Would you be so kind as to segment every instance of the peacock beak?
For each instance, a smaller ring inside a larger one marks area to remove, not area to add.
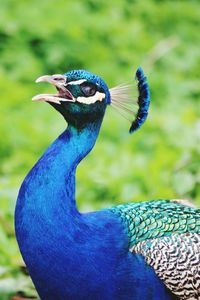
[[[71,93],[66,87],[66,80],[67,80],[66,76],[60,74],[57,74],[53,75],[45,75],[40,77],[36,79],[36,83],[41,82],[47,82],[55,86],[58,91],[58,93],[56,94],[41,94],[37,95],[32,98],[33,101],[43,101],[52,102],[57,104],[61,104],[61,102],[75,102],[75,99]]]

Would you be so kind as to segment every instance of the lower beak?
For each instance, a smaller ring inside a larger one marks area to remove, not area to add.
[[[55,75],[45,75],[38,78],[37,77],[36,83],[41,82],[46,82],[50,83],[55,86],[58,91],[58,93],[56,94],[41,94],[37,95],[32,98],[33,101],[43,101],[52,102],[57,104],[61,104],[61,102],[75,102],[75,99],[68,89],[65,87],[66,83],[66,76],[59,74]]]

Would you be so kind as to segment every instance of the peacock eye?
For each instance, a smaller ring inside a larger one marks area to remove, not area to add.
[[[97,88],[95,84],[87,82],[84,82],[81,84],[80,85],[81,90],[86,97],[89,97],[95,95]]]

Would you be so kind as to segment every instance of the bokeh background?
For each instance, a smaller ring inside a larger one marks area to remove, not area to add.
[[[39,93],[53,91],[49,85],[37,85],[33,82],[39,75],[48,74],[63,73],[71,69],[84,68],[96,73],[103,77],[110,87],[131,80],[137,67],[142,66],[148,76],[152,98],[150,113],[147,121],[141,130],[130,136],[128,132],[130,124],[109,107],[95,148],[78,169],[77,180],[77,197],[79,206],[82,211],[92,210],[124,202],[161,198],[190,198],[196,205],[200,205],[200,78],[200,2],[196,0],[181,1],[131,0],[102,1],[88,0],[42,0],[1,0],[0,8],[0,153],[0,300],[9,300],[16,294],[30,296],[36,295],[23,265],[15,239],[13,220],[14,208],[19,187],[24,177],[49,144],[63,131],[66,125],[62,117],[47,104],[31,102],[31,97]]]

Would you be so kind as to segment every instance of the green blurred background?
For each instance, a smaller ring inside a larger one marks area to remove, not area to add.
[[[190,198],[195,204],[200,205],[200,170],[199,166],[200,144],[200,24],[200,1],[119,0],[113,1],[77,0],[59,0],[55,1],[45,0],[1,0],[0,15],[0,90],[1,94],[0,147],[0,300],[8,300],[19,291],[28,296],[34,296],[35,292],[28,277],[24,273],[24,268],[14,236],[13,215],[18,190],[24,177],[49,144],[63,131],[66,125],[61,116],[45,103],[33,103],[30,98],[38,93],[53,91],[49,85],[37,85],[33,82],[39,75],[61,73],[77,68],[85,68],[103,77],[110,87],[131,80],[137,67],[141,65],[148,76],[152,98],[150,113],[146,124],[131,137],[128,132],[130,124],[110,108],[108,109],[96,147],[79,167],[77,177],[77,195],[79,207],[83,211],[97,209],[123,202],[162,198]]]

